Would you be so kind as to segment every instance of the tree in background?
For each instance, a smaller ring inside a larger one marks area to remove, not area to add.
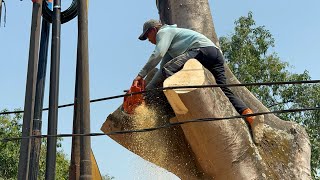
[[[20,143],[19,141],[15,141],[1,142],[0,140],[0,178],[7,179],[16,179],[18,172],[19,151]],[[21,126],[22,128],[21,122],[22,114],[15,114],[14,116],[6,115],[0,115],[0,139],[11,137],[21,137]],[[56,178],[60,180],[68,179],[69,160],[66,157],[62,150],[58,149],[57,153],[56,170]],[[39,175],[38,179],[44,179],[45,175],[45,160],[46,152],[45,154],[46,146],[46,142],[44,139],[42,146],[40,154],[40,158]],[[58,148],[61,148],[61,143],[58,143]]]
[[[269,31],[263,26],[255,26],[255,22],[253,18],[252,12],[249,12],[247,17],[240,17],[235,23],[235,32],[228,37],[220,37],[220,45],[229,66],[232,71],[239,80],[244,83],[255,82],[297,81],[311,79],[307,70],[300,74],[292,73],[288,70],[290,66],[287,62],[282,62],[275,52],[269,54],[268,50],[274,46],[274,39]],[[302,84],[300,85],[284,85],[262,86],[255,86],[247,87],[262,103],[272,111],[277,110],[293,108],[320,107],[320,84]],[[279,117],[284,120],[293,120],[305,127],[309,135],[312,148],[312,152],[311,165],[313,178],[318,178],[317,173],[320,169],[320,120],[320,111],[306,111],[298,113],[279,114]]]
[[[104,175],[102,178],[102,180],[111,180],[116,179],[114,177],[107,174],[108,175]]]
[[[18,167],[19,151],[20,142],[18,141],[4,142],[0,141],[0,178],[9,179],[16,179],[18,171]],[[13,137],[17,137],[21,135],[20,131],[21,129],[21,124],[19,124],[19,120],[21,119],[21,115],[20,114],[16,114],[12,119],[9,115],[1,115],[0,118],[0,138]]]

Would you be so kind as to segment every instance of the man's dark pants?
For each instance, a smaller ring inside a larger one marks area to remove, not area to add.
[[[226,81],[224,65],[224,59],[219,49],[215,47],[211,46],[209,47],[204,47],[190,50],[174,58],[167,62],[160,65],[160,71],[158,71],[147,86],[146,89],[152,89],[163,86],[163,81],[175,73],[182,69],[184,64],[190,59],[194,58],[198,60],[202,65],[212,73],[215,78],[217,84],[226,84]],[[243,102],[243,101],[236,97],[228,87],[220,87],[224,93],[229,99],[235,108],[240,115],[247,107]]]

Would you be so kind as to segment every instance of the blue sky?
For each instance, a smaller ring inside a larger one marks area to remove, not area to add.
[[[155,5],[155,1],[146,0],[132,1],[128,0],[106,1],[90,0],[89,5],[89,52],[90,74],[90,98],[93,99],[122,94],[124,89],[128,88],[136,75],[148,58],[154,47],[152,44],[136,39],[142,30],[142,23],[151,18],[159,18]],[[271,33],[275,39],[275,48],[271,49],[278,54],[282,61],[289,62],[292,67],[291,72],[300,73],[307,69],[314,80],[320,79],[319,63],[320,37],[320,10],[320,1],[312,0],[303,2],[295,0],[281,0],[258,1],[240,0],[236,1],[228,0],[219,1],[209,0],[216,30],[218,36],[225,36],[233,33],[234,21],[241,16],[246,16],[251,10],[257,25],[264,25]],[[29,42],[32,4],[30,0],[6,0],[7,10],[7,20],[6,27],[3,27],[3,19],[0,30],[0,110],[6,108],[10,110],[17,108],[23,108],[24,104],[25,89]],[[109,174],[119,179],[148,179],[158,177],[158,179],[177,179],[173,175],[149,164],[116,143],[108,137],[92,137],[92,147],[102,174]],[[61,49],[60,86],[59,105],[73,102],[74,92],[77,28],[77,19],[62,25]],[[106,117],[121,104],[122,99],[91,103],[91,132],[100,132],[100,128]],[[72,133],[72,116],[73,108],[59,109],[58,133]],[[66,154],[70,155],[71,142],[69,137],[63,141],[63,148]],[[48,94],[49,74],[47,77],[44,107],[48,107]],[[43,113],[43,133],[46,134],[48,112]],[[62,5],[64,10],[70,5],[71,0],[63,0]]]

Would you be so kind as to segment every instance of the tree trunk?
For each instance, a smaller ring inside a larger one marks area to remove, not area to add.
[[[308,136],[304,128],[297,124],[292,122],[283,121],[274,115],[266,115],[264,118],[266,125],[270,128],[275,129],[280,132],[292,137],[293,139],[290,144],[284,144],[280,146],[275,135],[273,141],[267,141],[265,137],[258,147],[261,152],[264,152],[263,155],[264,162],[270,166],[274,167],[274,174],[286,177],[293,177],[299,179],[310,179],[310,162],[311,150]],[[192,29],[204,34],[214,42],[218,41],[211,18],[211,14],[209,6],[208,0],[200,0],[196,1],[192,0],[162,0],[158,7],[160,16],[162,22],[166,22],[176,24],[180,27],[184,27]],[[265,112],[269,110],[266,107],[244,87],[235,87],[230,89],[247,104],[251,108],[256,112]],[[285,167],[281,168],[276,161],[272,162],[276,157],[280,150],[284,155],[291,154],[293,158],[288,161]],[[226,74],[228,83],[240,83],[237,79],[226,65]],[[271,138],[269,134],[264,134],[264,137],[268,136]],[[287,172],[283,173],[283,170],[287,168]],[[163,14],[169,14],[168,18]]]
[[[253,143],[247,127],[243,120],[238,119],[199,123],[186,124],[179,127],[164,129],[146,133],[138,133],[127,135],[115,135],[111,137],[128,149],[136,153],[142,157],[174,173],[182,179],[214,179],[311,179],[310,170],[310,144],[308,136],[304,129],[298,124],[281,120],[274,115],[265,115],[261,142],[257,144]],[[219,88],[211,89],[189,89],[184,91],[172,90],[165,92],[177,117],[172,121],[183,121],[194,118],[213,117],[226,117],[238,114]],[[168,24],[176,24],[180,27],[188,28],[202,33],[218,45],[218,39],[215,32],[209,6],[208,0],[158,0],[157,4],[161,21]],[[125,116],[120,108],[108,117],[102,128],[104,133],[116,130],[124,130],[137,127],[134,118]],[[193,83],[206,84],[214,84],[214,78],[203,68],[191,75],[182,75],[184,78],[175,78],[181,76],[182,72],[177,73],[165,81],[168,84],[196,85]],[[248,105],[255,112],[265,112],[269,110],[244,87],[234,87],[230,89]],[[168,123],[171,116],[160,115],[160,118],[150,118],[155,120],[152,126]],[[240,83],[226,65],[227,83]],[[154,158],[165,151],[165,161]],[[195,82],[189,77],[199,77]],[[147,154],[145,153],[155,151],[156,148],[157,153]],[[199,65],[195,65],[195,69],[199,69]],[[181,165],[185,163],[189,165]],[[136,146],[143,145],[143,147]]]
[[[257,133],[262,133],[263,139],[258,145],[254,144],[246,124],[243,119],[232,119],[228,120],[192,123],[185,124],[181,126],[187,140],[197,160],[205,174],[217,179],[285,179],[289,177],[291,179],[306,179],[306,174],[302,173],[305,170],[299,166],[291,167],[296,159],[294,151],[300,149],[295,147],[296,141],[293,134],[265,125],[264,131]],[[192,119],[205,118],[214,118],[234,116],[238,114],[220,88],[193,88],[191,89],[180,89],[166,90],[165,94],[173,109],[176,114],[175,120],[181,122]],[[210,72],[204,69],[198,61],[194,59],[187,62],[182,70],[165,80],[164,87],[199,85],[204,85],[215,84],[214,78]]]
[[[258,159],[262,158],[251,140],[250,135],[244,121],[240,119],[229,120],[192,123],[185,124],[181,126],[188,142],[198,161],[205,173],[214,178],[219,179],[262,179],[262,174],[266,174],[265,168]],[[222,91],[218,88],[208,89],[210,88],[194,88],[192,89],[182,89],[166,90],[165,94],[171,105],[176,113],[176,120],[182,122],[191,119],[218,117],[227,117],[236,115],[236,112]],[[205,85],[214,84],[214,79],[210,72],[205,70],[197,60],[193,59],[188,61],[185,65],[183,69],[169,78],[164,83],[164,87],[196,85]],[[258,171],[262,168],[262,172]]]

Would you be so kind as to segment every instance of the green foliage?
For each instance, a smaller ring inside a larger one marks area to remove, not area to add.
[[[18,166],[19,150],[20,142],[18,141],[10,141],[12,142],[3,143],[5,142],[0,142],[0,178],[9,179],[16,179],[16,178],[18,171]],[[20,132],[21,126],[19,122],[21,115],[17,114],[12,118],[11,119],[8,115],[0,116],[0,138],[12,137],[16,137],[20,136]]]
[[[63,180],[68,180],[69,174],[69,159],[68,161],[65,155],[61,149],[60,148],[57,152],[56,161],[56,179]],[[40,159],[39,166],[40,166],[38,178],[40,180],[45,180],[45,174],[46,158],[45,160],[46,154],[46,141],[43,141],[42,148],[41,146]]]
[[[10,141],[8,142],[0,142],[0,178],[7,179],[16,179],[18,172],[19,151],[20,145],[20,141]],[[22,117],[21,114],[15,114],[13,117],[9,115],[0,115],[0,138],[17,137],[21,137],[21,130],[22,126],[20,121]],[[69,161],[64,154],[60,148],[57,152],[56,169],[56,179],[62,180],[64,179],[68,179],[68,173]],[[39,173],[38,179],[45,179],[45,171],[46,143],[44,140],[41,146],[40,158]],[[60,143],[57,144],[60,146]]]
[[[303,80],[310,80],[310,77],[307,71],[301,74],[290,73],[289,69],[290,67],[287,62],[282,62],[275,52],[269,54],[268,50],[272,47],[274,47],[274,40],[270,32],[263,26],[256,26],[251,12],[249,12],[247,17],[240,17],[235,23],[235,32],[229,37],[224,37],[220,38],[220,42],[222,50],[230,68],[237,78],[243,83],[256,82],[296,81]],[[320,107],[320,86],[317,84],[313,85],[307,84],[300,84],[298,85],[285,85],[261,86],[247,87],[261,102],[271,110],[276,110],[293,108]],[[306,112],[282,114],[278,116],[283,119],[286,120],[294,121],[304,126],[309,135],[312,148],[312,152],[311,165],[313,178],[318,178],[317,173],[320,169],[320,120],[320,115],[319,111],[304,111]]]
[[[107,174],[107,175],[102,176],[102,180],[111,180],[116,179],[114,177]]]

